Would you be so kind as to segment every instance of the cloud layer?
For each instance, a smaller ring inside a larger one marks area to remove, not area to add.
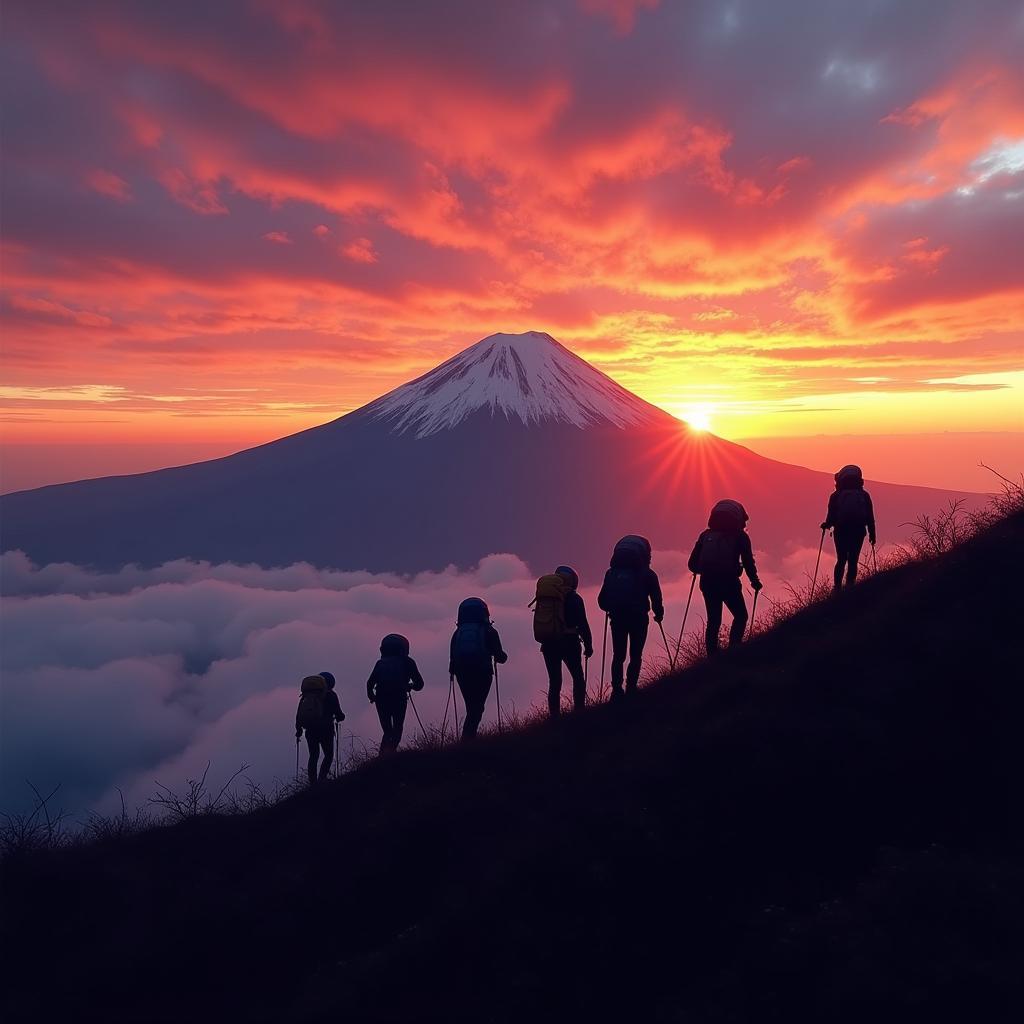
[[[651,0],[530,0],[498,7],[471,2],[342,4],[275,0],[210,4],[8,3],[4,37],[5,138],[3,296],[10,423],[26,432],[57,411],[64,426],[104,415],[159,431],[178,419],[311,421],[355,406],[495,329],[548,329],[646,396],[674,407],[728,392],[735,401],[779,407],[802,398],[864,391],[926,392],[937,379],[1019,370],[1024,276],[1024,19],[1018,2],[865,4],[724,0],[667,5]]]
[[[131,804],[142,804],[154,791],[154,779],[176,787],[211,761],[213,776],[223,779],[243,762],[252,765],[250,775],[267,786],[294,774],[293,724],[298,684],[304,675],[328,668],[336,674],[343,708],[345,744],[365,743],[374,748],[381,735],[375,713],[365,700],[365,681],[377,657],[380,638],[394,630],[406,634],[428,686],[415,700],[424,722],[441,722],[447,690],[448,645],[459,600],[474,594],[485,598],[511,658],[500,678],[503,703],[523,711],[545,704],[546,676],[532,633],[534,578],[520,559],[507,553],[489,556],[472,572],[427,573],[412,578],[315,570],[304,563],[277,570],[176,561],[150,571],[131,566],[112,574],[97,574],[69,564],[35,567],[19,552],[2,555],[2,743],[0,747],[0,810],[18,809],[31,799],[26,778],[42,789],[60,783],[63,806],[79,812],[90,806],[110,807],[120,786]],[[683,554],[665,551],[656,556],[669,610],[667,628],[678,630],[689,581]],[[762,559],[762,574],[771,592],[782,593],[780,578],[795,578],[813,566],[814,551],[792,551],[775,565]],[[596,607],[596,580],[583,587],[599,659],[602,618]],[[647,646],[652,667],[665,661],[656,630]],[[689,627],[700,628],[700,610],[695,604]],[[410,712],[406,736],[417,729]],[[592,681],[596,686],[600,663],[594,663]]]

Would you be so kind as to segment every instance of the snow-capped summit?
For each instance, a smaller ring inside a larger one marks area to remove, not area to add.
[[[520,334],[494,334],[474,344],[421,377],[394,390],[367,406],[364,412],[389,424],[393,433],[411,433],[421,438],[455,426],[480,409],[531,426],[545,421],[564,422],[581,428],[597,425],[611,425],[620,428],[663,420],[668,415],[631,393],[543,332],[532,331]]]

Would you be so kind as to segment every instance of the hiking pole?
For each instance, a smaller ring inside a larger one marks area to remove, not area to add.
[[[674,663],[671,652],[664,629],[663,623],[659,622],[658,624],[663,639],[663,643],[665,647],[667,657],[670,668],[674,668]]]
[[[826,533],[826,528],[821,528],[821,535],[812,582],[812,586],[808,603],[812,604],[816,586],[816,581],[819,569],[823,544]]]
[[[297,781],[299,774],[299,749],[300,737],[296,735],[296,760],[295,777]]]
[[[607,642],[609,623],[609,615],[606,611],[606,613],[603,642],[602,647],[601,675],[598,702],[602,702],[604,698],[604,686]]]
[[[753,604],[747,632],[748,640],[752,635],[753,626],[754,622],[754,618],[756,614],[756,607],[760,590],[755,590]]]
[[[696,580],[696,573],[692,573],[691,585],[688,596],[684,612],[684,616],[675,649],[675,653],[671,660],[673,670],[678,658],[689,609],[691,603]]]
[[[422,737],[426,740],[426,733],[419,715],[411,692],[409,692],[409,700],[420,728]]]
[[[452,692],[452,702],[455,734],[457,738],[459,731],[459,721],[457,701],[456,682],[453,674],[450,679],[450,683]]]
[[[500,694],[498,683],[498,664],[495,658],[493,661],[495,690],[497,709],[497,721],[499,734],[503,732],[501,715]]]
[[[335,737],[334,750],[333,775],[336,780],[339,776],[340,752],[339,746],[340,742],[339,733],[339,723],[335,720],[334,727],[334,739]]]
[[[450,678],[450,686],[446,696],[446,702],[441,729],[441,741],[443,745],[446,738],[446,734],[449,708],[452,697],[453,682]]]
[[[871,546],[873,572],[877,575],[877,562],[875,545],[872,541]]]

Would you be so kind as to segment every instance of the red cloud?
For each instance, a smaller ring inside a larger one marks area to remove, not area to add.
[[[356,262],[367,263],[377,263],[378,257],[374,250],[373,245],[370,239],[361,237],[354,240],[342,248],[343,255]]]
[[[130,186],[125,180],[112,172],[98,168],[90,172],[86,177],[86,184],[96,192],[122,202],[127,202],[133,198]]]
[[[300,393],[327,363],[359,366],[344,400],[351,406],[490,330],[545,325],[644,387],[644,374],[689,377],[695,365],[712,380],[729,359],[747,371],[770,361],[779,396],[821,386],[829,348],[846,364],[855,337],[869,365],[887,344],[890,359],[904,358],[914,380],[927,379],[927,367],[1004,368],[1024,285],[1018,144],[1024,137],[1024,75],[1013,59],[1010,4],[917,18],[894,6],[871,33],[857,9],[791,30],[796,9],[749,5],[729,9],[608,0],[527,0],[486,12],[468,0],[433,5],[371,6],[262,3],[227,16],[215,6],[182,19],[161,8],[104,1],[70,8],[58,25],[25,8],[7,26],[23,97],[6,133],[5,285],[6,357],[21,381],[159,377],[196,414],[195,369],[233,387],[249,373],[265,373],[282,400]],[[853,67],[872,67],[871,88],[822,71],[830,53]]]

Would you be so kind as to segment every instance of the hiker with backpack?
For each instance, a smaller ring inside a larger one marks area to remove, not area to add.
[[[592,637],[583,600],[578,592],[579,576],[570,566],[561,565],[554,572],[538,579],[534,603],[534,635],[540,647],[549,678],[548,699],[549,712],[553,718],[559,716],[561,709],[562,665],[567,666],[573,685],[573,711],[581,711],[585,705],[587,696],[586,680],[583,665],[583,658],[589,659],[593,654]]]
[[[758,577],[750,537],[746,532],[747,514],[740,502],[725,498],[715,504],[709,517],[707,529],[699,535],[688,561],[689,570],[700,577],[700,589],[705,602],[707,617],[705,640],[708,658],[719,654],[719,637],[724,605],[733,616],[729,634],[729,646],[734,647],[742,642],[748,619],[748,614],[742,590],[741,575],[745,571],[755,594],[763,588]]]
[[[484,712],[495,672],[495,664],[505,664],[509,658],[503,649],[499,635],[491,622],[488,607],[482,599],[474,597],[463,600],[459,605],[456,629],[451,638],[449,676],[456,681],[462,694],[466,712],[462,732],[462,740],[469,740],[475,737]]]
[[[388,634],[380,643],[380,658],[376,663],[367,682],[367,696],[370,703],[375,705],[382,730],[379,752],[381,756],[396,751],[401,741],[410,690],[421,691],[425,686],[415,661],[409,656],[410,646],[408,639],[400,634]]]
[[[598,605],[608,615],[613,649],[611,668],[612,700],[617,702],[625,693],[632,694],[637,690],[649,625],[649,612],[653,610],[655,622],[660,625],[664,617],[664,607],[659,578],[651,567],[652,549],[649,541],[641,536],[629,535],[621,539],[616,545],[598,597]],[[629,662],[623,679],[623,671],[628,649]]]
[[[834,574],[834,593],[842,589],[844,573],[847,587],[855,585],[860,553],[866,534],[872,547],[876,542],[876,531],[872,500],[869,493],[864,488],[864,480],[860,467],[848,464],[835,474],[835,490],[829,498],[826,519],[821,525],[822,532],[832,529],[837,558]]]
[[[296,714],[296,745],[305,732],[308,751],[307,773],[310,786],[328,776],[334,756],[335,723],[345,721],[335,689],[336,681],[332,673],[325,671],[316,675],[304,677],[300,689],[300,698]],[[323,756],[318,775],[317,764],[322,751]]]

